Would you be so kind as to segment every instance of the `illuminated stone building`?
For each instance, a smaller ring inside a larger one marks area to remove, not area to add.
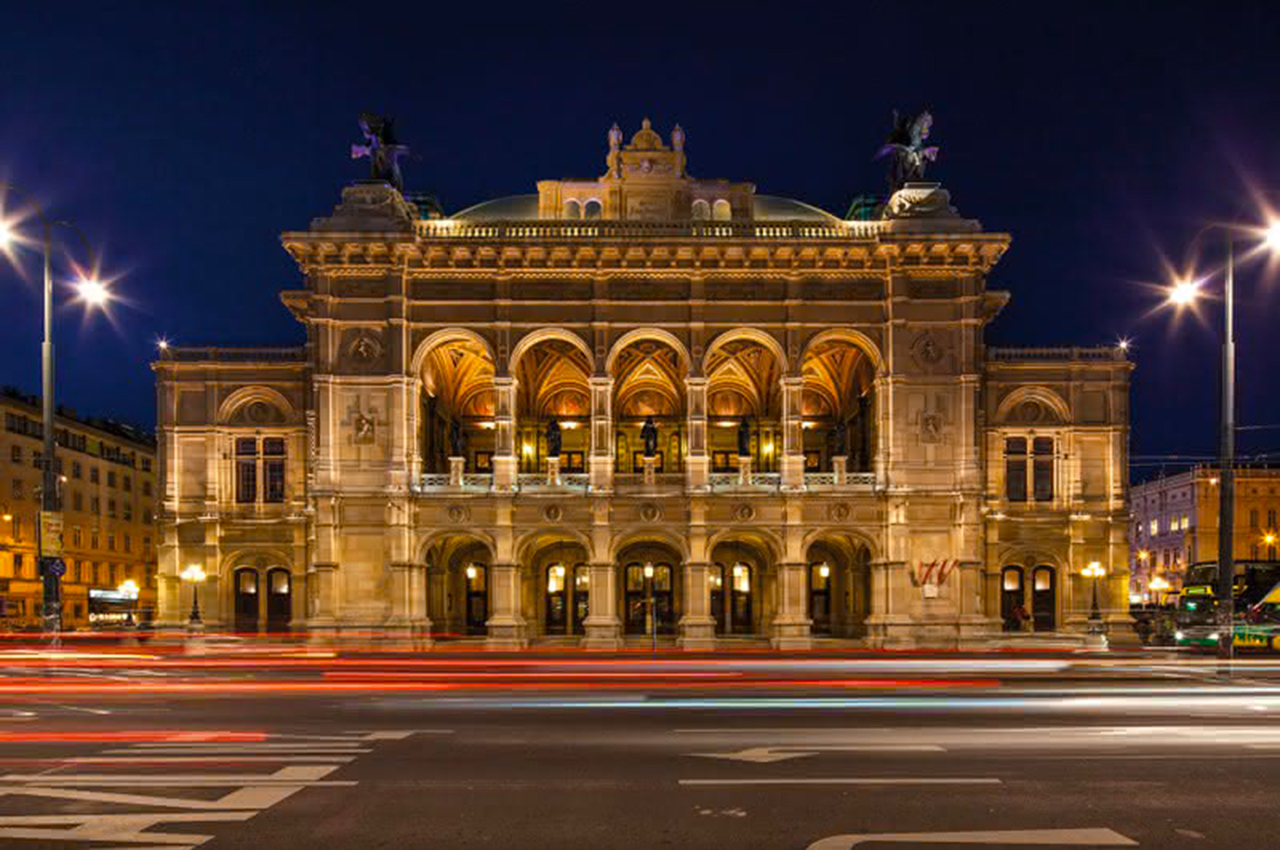
[[[62,489],[64,561],[67,569],[62,581],[64,627],[72,628],[119,626],[130,614],[146,620],[155,603],[157,530],[153,522],[156,495],[155,446],[151,435],[118,422],[80,417],[60,407],[55,420],[57,447],[55,462]],[[42,415],[39,399],[5,387],[0,393],[5,428],[0,433],[0,568],[0,628],[38,628],[42,622],[43,585],[38,570],[36,539],[42,481]],[[128,579],[138,586],[137,598],[119,588]]]
[[[690,649],[750,638],[792,648],[833,637],[894,646],[976,644],[999,635],[1002,609],[1021,593],[1044,630],[1079,630],[1088,603],[1079,570],[1094,560],[1108,566],[1107,605],[1122,608],[1126,584],[1128,361],[1113,348],[992,349],[983,332],[1011,296],[986,284],[1011,238],[960,216],[938,184],[909,184],[868,220],[844,220],[802,202],[758,194],[752,184],[690,177],[680,129],[664,140],[647,123],[626,143],[615,128],[600,178],[538,182],[536,194],[500,198],[442,218],[377,181],[348,185],[332,214],[281,237],[303,280],[281,298],[306,329],[306,346],[292,349],[168,349],[156,363],[164,483],[161,611],[177,623],[191,603],[179,572],[198,563],[210,578],[200,596],[210,624],[244,628],[385,629],[487,639],[495,647],[554,641],[610,649],[654,627],[661,639]],[[656,429],[656,445],[646,459],[645,421]]]

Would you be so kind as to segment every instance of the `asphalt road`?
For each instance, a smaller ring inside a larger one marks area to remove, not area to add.
[[[1225,684],[1214,666],[1180,658],[946,657],[740,658],[436,657],[423,658],[165,659],[132,662],[112,657],[0,658],[0,846],[31,848],[674,848],[1023,847],[1262,848],[1276,846],[1280,750],[1280,662],[1257,661]]]

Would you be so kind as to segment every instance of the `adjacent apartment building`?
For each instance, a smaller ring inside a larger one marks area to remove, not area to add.
[[[1178,474],[1155,479],[1132,487],[1131,498],[1133,514],[1130,532],[1130,554],[1131,594],[1145,601],[1151,599],[1150,580],[1157,576],[1163,577],[1173,590],[1180,589],[1186,565],[1202,561],[1216,561],[1218,555],[1219,467],[1202,465]],[[1280,549],[1280,469],[1242,465],[1237,467],[1233,549],[1236,559],[1275,560]]]
[[[145,620],[155,605],[156,543],[154,516],[156,446],[152,435],[119,422],[75,416],[74,412],[60,407],[56,419],[56,469],[62,489],[64,558],[67,568],[63,581],[63,620],[65,628],[108,627],[123,623],[128,615]],[[21,629],[41,626],[43,585],[38,568],[36,538],[41,499],[43,431],[40,400],[9,387],[0,390],[4,427],[0,434],[0,576],[0,628]],[[121,585],[131,579],[138,587],[137,599]]]

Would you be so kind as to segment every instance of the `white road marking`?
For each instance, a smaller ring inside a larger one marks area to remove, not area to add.
[[[108,841],[190,848],[204,843],[215,836],[205,834],[147,833],[142,831],[152,826],[163,824],[218,821],[225,822],[243,821],[252,817],[257,811],[220,812],[112,814],[91,813],[52,815],[0,816],[0,838],[67,841]],[[58,826],[71,826],[71,829],[52,829]]]
[[[693,756],[754,763],[771,763],[816,755],[823,752],[897,753],[902,752],[945,752],[945,748],[938,745],[817,745],[791,747],[771,746],[748,748],[734,752],[718,753],[691,753],[687,755]]]
[[[834,784],[861,785],[992,785],[1003,784],[999,778],[975,778],[925,777],[921,778],[901,777],[820,777],[818,778],[770,778],[748,779],[679,779],[678,784],[684,786],[739,785],[747,786],[756,785],[811,785]]]
[[[887,833],[883,834],[854,834],[831,836],[810,844],[806,850],[848,850],[856,845],[873,842],[886,843],[987,844],[1105,846],[1139,846],[1137,842],[1107,828],[1085,828],[1079,829],[1007,830],[960,832]]]
[[[70,785],[94,787],[115,786],[222,787],[283,784],[335,786],[355,786],[356,781],[323,780],[339,768],[333,765],[283,767],[270,774],[234,774],[212,773],[182,774],[51,774],[47,771],[36,774],[14,774],[0,775],[0,787],[5,783],[34,783],[40,785]]]

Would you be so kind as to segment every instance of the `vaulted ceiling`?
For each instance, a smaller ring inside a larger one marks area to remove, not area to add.
[[[803,417],[849,417],[855,412],[858,398],[871,390],[874,372],[871,361],[863,350],[852,343],[842,340],[830,340],[815,347],[806,357],[802,365],[804,384],[801,406]]]
[[[748,339],[735,339],[715,348],[708,358],[706,367],[708,382],[708,415],[714,417],[746,416],[779,418],[781,413],[780,365],[773,353],[759,343]]]
[[[495,411],[494,366],[484,349],[476,342],[458,341],[441,345],[430,351],[425,358],[422,377],[424,392],[436,398],[449,416],[474,417],[492,417]]]
[[[614,363],[614,397],[613,412],[615,417],[682,416],[685,410],[684,366],[678,353],[665,343],[654,340],[639,340],[618,353]]]
[[[518,416],[553,417],[582,417],[590,414],[589,364],[583,352],[574,345],[559,339],[549,339],[533,346],[521,356],[517,369]]]

